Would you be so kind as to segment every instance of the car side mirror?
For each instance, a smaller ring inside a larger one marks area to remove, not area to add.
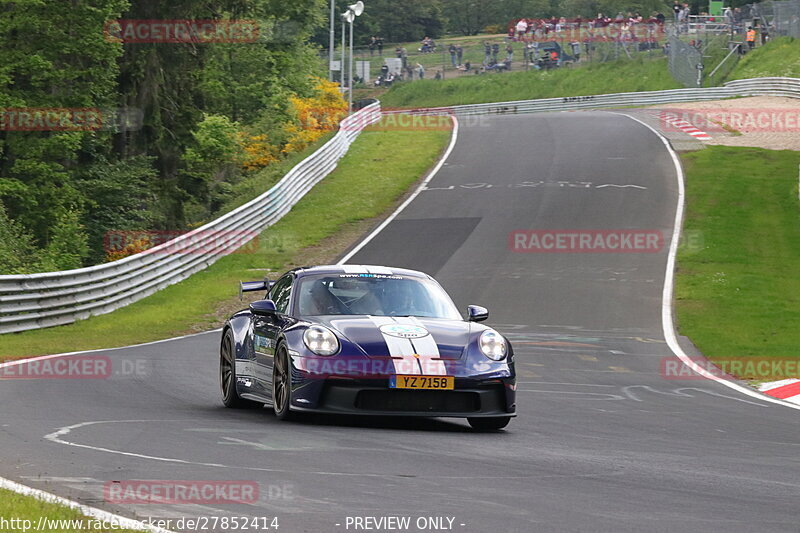
[[[489,313],[488,309],[480,306],[474,305],[468,305],[468,321],[473,322],[480,322],[485,320],[489,318]]]
[[[275,304],[272,300],[266,299],[268,300],[258,300],[251,303],[249,307],[251,312],[258,315],[268,315],[276,313],[276,308]]]

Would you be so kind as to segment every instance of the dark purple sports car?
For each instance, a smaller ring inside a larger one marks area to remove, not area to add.
[[[449,296],[431,276],[411,270],[372,266],[335,265],[293,269],[274,282],[265,281],[241,283],[241,291],[265,291],[265,297],[230,317],[222,331],[220,373],[223,402],[228,407],[248,407],[272,404],[277,417],[284,420],[300,412],[466,418],[474,429],[485,430],[503,429],[515,414],[515,373],[512,348],[507,339],[492,328],[477,323],[488,318],[487,309],[469,305],[467,321],[461,317]]]

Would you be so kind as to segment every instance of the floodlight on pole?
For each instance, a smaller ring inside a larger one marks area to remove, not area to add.
[[[348,107],[349,112],[352,113],[353,85],[353,23],[356,17],[361,15],[364,10],[364,3],[360,0],[354,4],[349,5],[347,10],[343,16],[343,20],[346,20],[350,25],[350,48],[349,73],[348,80],[349,78]],[[343,66],[342,64],[342,73],[344,73]]]
[[[354,4],[348,6],[348,10],[352,11],[356,17],[361,15],[363,13],[364,9],[364,5],[363,1],[360,0]]]

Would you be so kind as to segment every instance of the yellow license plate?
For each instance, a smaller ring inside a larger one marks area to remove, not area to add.
[[[454,376],[423,376],[419,375],[409,376],[398,375],[390,377],[390,388],[404,389],[449,390],[454,390]]]

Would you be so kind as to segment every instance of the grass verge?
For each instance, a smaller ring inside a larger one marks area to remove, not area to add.
[[[800,327],[800,212],[798,193],[798,168],[800,152],[734,147],[711,146],[703,150],[682,156],[686,172],[686,215],[684,231],[702,234],[703,246],[682,248],[679,253],[675,292],[677,321],[681,334],[688,336],[708,358],[742,378],[761,381],[770,381],[797,376],[785,362],[800,359]],[[767,361],[771,364],[759,367],[745,363]]]
[[[449,80],[423,80],[396,85],[380,97],[384,107],[429,107],[585,95],[670,89],[682,87],[669,74],[664,56],[652,59],[640,58],[604,63],[592,63],[588,65],[544,71],[513,72],[497,74],[467,75],[461,78]]]
[[[88,533],[112,532],[121,533],[131,533],[137,530],[103,528],[101,523],[95,519],[86,517],[79,512],[60,505],[44,502],[29,496],[25,496],[0,488],[0,521],[5,520],[5,524],[0,523],[0,531],[33,531],[39,524],[40,517],[46,517],[48,520],[39,531],[58,533],[71,533],[75,532]]]
[[[783,37],[775,39],[745,55],[739,62],[728,77],[729,80],[776,76],[783,77],[800,77],[800,40],[789,37]]]
[[[218,327],[228,312],[245,306],[238,301],[238,280],[261,279],[271,272],[280,272],[293,265],[329,261],[350,244],[345,240],[358,238],[372,218],[384,215],[438,159],[449,139],[450,131],[389,131],[378,128],[363,133],[354,143],[335,171],[312,190],[281,221],[262,232],[254,253],[235,253],[221,259],[207,269],[140,301],[109,314],[95,317],[64,326],[4,335],[0,344],[0,357],[10,358],[120,346],[156,340]]]

